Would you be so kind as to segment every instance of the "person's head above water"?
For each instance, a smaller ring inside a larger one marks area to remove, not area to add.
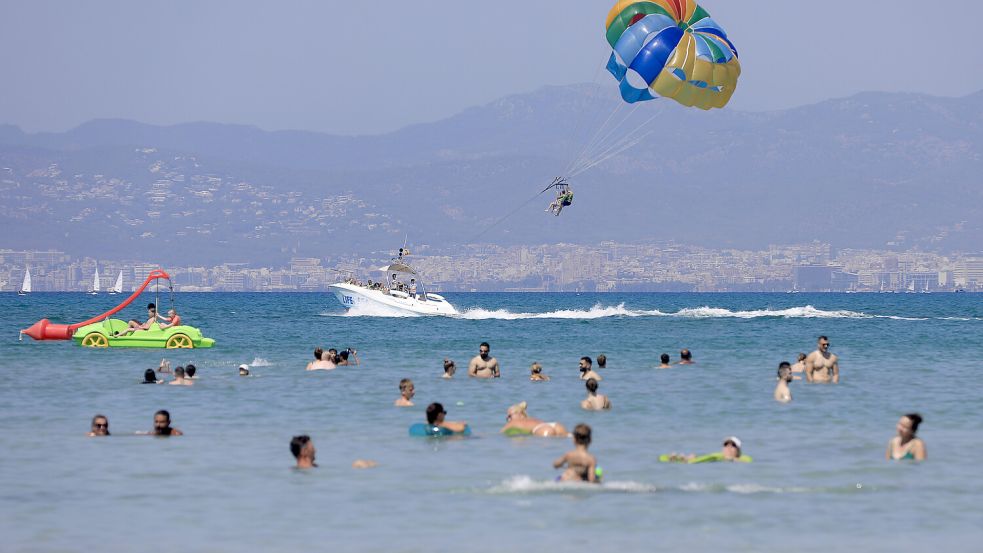
[[[691,361],[692,357],[692,353],[687,349],[682,349],[680,352],[680,356],[681,360],[686,361]]]
[[[723,441],[723,454],[726,459],[736,459],[741,457],[741,440],[735,436],[730,436]]]
[[[157,382],[156,373],[151,367],[145,370],[143,383],[152,383],[156,384]]]
[[[797,354],[797,362],[801,362],[805,360],[807,357],[808,356],[804,353],[801,352]]]
[[[482,359],[486,359],[490,353],[490,345],[486,342],[482,342],[479,346],[479,354]]]
[[[823,335],[818,337],[817,344],[818,348],[821,352],[825,352],[830,346],[829,340],[827,336]]]
[[[158,410],[154,416],[154,434],[170,434],[170,416],[168,410]]]
[[[454,361],[449,359],[445,358],[443,362],[443,366],[445,374],[453,375],[456,370],[456,366]]]
[[[660,360],[662,364],[669,364],[670,360],[670,355],[667,353],[662,353],[660,357]]]
[[[176,379],[183,379],[185,376],[185,371],[184,367],[183,367],[178,366],[174,371],[174,375]]]
[[[313,443],[308,435],[301,435],[293,437],[290,443],[290,450],[297,461],[297,467],[301,468],[316,467],[315,458],[316,460],[316,450]]]
[[[196,366],[193,364],[187,364],[185,367],[185,372],[186,376],[190,378],[194,377],[194,376],[196,372]]]
[[[507,410],[507,422],[515,418],[527,418],[527,402],[523,401],[519,403],[511,406]]]
[[[580,358],[579,365],[580,371],[585,373],[591,369],[592,365],[592,361],[590,357],[586,356]]]
[[[596,393],[598,386],[598,381],[593,378],[589,378],[585,384],[586,389],[591,393]]]
[[[240,364],[238,368],[239,374],[241,376],[248,376],[250,373],[248,366],[248,365],[244,364]]]
[[[605,368],[606,366],[606,356],[607,355],[601,354],[597,356],[597,363],[600,369],[601,368]]]
[[[919,426],[923,419],[921,415],[917,413],[910,413],[901,417],[896,427],[899,435],[903,437],[914,437]]]
[[[779,364],[777,371],[777,376],[779,380],[791,381],[791,365],[788,361],[784,361]]]
[[[317,360],[321,360],[322,358],[323,353],[323,349],[320,347],[316,347],[314,350],[314,358]]]
[[[91,421],[91,429],[90,434],[94,436],[106,436],[110,435],[108,418],[101,414],[96,414]]]
[[[592,431],[590,426],[581,422],[580,424],[576,425],[573,431],[573,435],[574,443],[585,447],[589,446],[592,440]]]
[[[410,398],[414,395],[415,391],[414,383],[411,379],[407,378],[403,378],[399,383],[399,389],[403,396]]]
[[[429,424],[433,425],[441,423],[446,412],[441,403],[435,402],[428,405],[426,412],[426,417]]]
[[[534,362],[530,367],[531,374],[541,374],[542,372],[542,366],[539,362]]]

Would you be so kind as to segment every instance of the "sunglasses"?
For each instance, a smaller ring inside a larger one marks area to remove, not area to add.
[[[735,447],[737,447],[735,443],[728,441],[723,444],[724,447],[730,446]]]
[[[91,425],[95,428],[108,428],[108,423],[104,424],[99,424],[98,423]]]

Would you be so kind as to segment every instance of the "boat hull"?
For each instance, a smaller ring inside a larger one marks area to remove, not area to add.
[[[451,304],[441,297],[430,294],[425,300],[394,292],[398,295],[391,295],[379,290],[373,290],[360,286],[344,283],[329,285],[329,290],[343,307],[350,309],[359,307],[366,308],[380,307],[403,312],[422,315],[457,315],[457,311]]]

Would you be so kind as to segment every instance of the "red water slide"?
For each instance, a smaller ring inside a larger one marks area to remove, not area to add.
[[[48,319],[43,319],[37,322],[27,329],[19,331],[24,334],[36,340],[70,340],[77,329],[86,325],[106,319],[126,307],[139,296],[152,281],[162,278],[170,280],[170,276],[164,270],[153,270],[147,277],[143,284],[130,296],[116,307],[102,314],[82,322],[68,325],[51,323]]]

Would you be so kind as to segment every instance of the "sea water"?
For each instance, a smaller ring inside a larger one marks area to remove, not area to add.
[[[345,313],[328,294],[177,294],[176,305],[184,320],[217,340],[208,350],[94,350],[66,342],[17,341],[18,331],[43,317],[68,324],[107,311],[123,296],[39,293],[24,297],[0,294],[0,551],[128,552],[329,550],[334,551],[648,551],[662,549],[754,551],[823,551],[845,545],[869,551],[978,551],[983,534],[978,453],[983,419],[983,297],[964,294],[446,294],[463,315],[452,317],[396,317],[384,312]],[[573,426],[581,421],[593,426],[592,450],[605,472],[602,486],[559,484],[550,462],[572,447],[570,439],[505,438],[499,434],[508,405],[525,400],[532,416]],[[839,385],[792,383],[793,402],[784,406],[772,400],[777,363],[813,349],[818,335],[827,335],[841,363]],[[921,463],[885,462],[884,450],[902,413],[921,412],[929,460]],[[458,440],[411,439],[406,432],[433,400],[444,404],[450,420],[469,421],[475,436]],[[752,464],[675,465],[656,462],[662,452],[711,453],[731,434],[740,437]],[[584,412],[578,406],[586,391],[576,369],[580,356],[609,358],[599,390],[611,397],[611,412]],[[200,377],[192,387],[140,384],[144,371],[165,357],[175,366],[195,363]],[[357,349],[361,365],[311,373],[304,370],[315,346]],[[483,340],[503,367],[501,380],[468,380],[465,368]],[[313,436],[320,469],[296,471],[287,444],[297,433]],[[163,440],[133,434],[150,429],[157,409],[167,409],[185,436]],[[667,351],[676,363],[681,347],[692,350],[696,364],[657,370],[659,355]],[[403,377],[414,379],[416,408],[393,408]],[[96,412],[109,416],[111,438],[84,437]],[[154,295],[147,293],[120,315],[141,318]],[[540,361],[551,382],[530,382],[528,366]],[[350,468],[355,458],[374,459],[380,466],[366,471]],[[443,358],[456,360],[457,376],[441,379]],[[250,363],[251,377],[238,377],[238,364]]]

